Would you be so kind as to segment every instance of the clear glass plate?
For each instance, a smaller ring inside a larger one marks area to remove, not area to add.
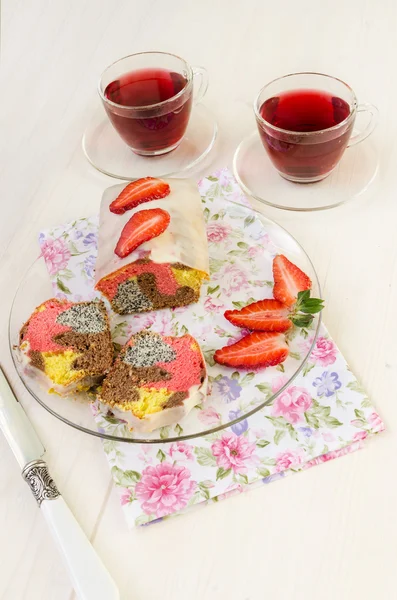
[[[263,146],[257,131],[255,130],[241,142],[236,150],[233,161],[233,173],[243,191],[248,195],[267,205],[281,209],[295,211],[316,211],[336,207],[350,200],[363,196],[368,190],[378,174],[379,158],[375,142],[372,137],[346,150],[339,163],[332,173],[321,182],[301,184],[291,182],[281,177],[272,164]]]
[[[238,284],[238,277],[244,277],[252,287],[245,287],[238,298],[247,302],[251,296],[256,300],[271,296],[272,262],[275,254],[282,253],[309,275],[313,283],[312,296],[321,297],[319,283],[313,264],[299,243],[284,229],[251,207],[231,201],[225,201],[217,205],[216,198],[210,199],[206,208],[211,233],[209,247],[211,263],[219,272],[203,287],[200,302],[184,308],[121,317],[113,315],[110,320],[114,328],[122,318],[126,322],[124,326],[129,335],[147,325],[148,318],[151,314],[151,328],[165,334],[164,327],[172,326],[171,332],[183,333],[185,327],[197,338],[202,347],[207,363],[211,392],[201,407],[195,408],[177,425],[145,434],[139,434],[129,430],[125,422],[118,419],[85,394],[77,394],[72,397],[62,397],[47,393],[46,388],[22,366],[17,349],[20,329],[37,305],[54,295],[44,260],[40,258],[29,268],[16,293],[11,310],[9,325],[9,341],[15,366],[26,388],[45,409],[66,423],[89,434],[106,439],[136,443],[161,443],[194,438],[226,428],[248,417],[267,405],[272,404],[276,396],[288,387],[304,366],[317,337],[320,323],[320,315],[316,315],[310,331],[294,330],[289,340],[290,355],[281,366],[249,371],[236,370],[218,365],[212,360],[213,350],[241,336],[241,332],[226,321],[223,316],[224,307],[233,308],[230,290]],[[220,223],[232,232],[230,245],[219,243]],[[223,306],[217,311],[214,301]],[[247,260],[247,253],[255,257]]]
[[[143,172],[146,176],[161,177],[182,176],[200,165],[214,147],[218,129],[214,116],[202,103],[193,107],[190,120],[184,137],[179,146],[171,152],[160,156],[146,157],[135,154],[121,139],[111,124],[102,106],[96,110],[83,136],[82,143],[83,150],[89,162],[98,170],[107,175],[118,179],[133,180],[141,177]]]

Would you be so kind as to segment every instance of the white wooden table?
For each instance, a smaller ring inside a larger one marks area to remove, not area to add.
[[[342,600],[396,597],[397,487],[394,464],[397,453],[397,349],[397,275],[396,112],[395,41],[397,33],[397,6],[394,0],[308,0],[276,2],[268,0],[123,0],[3,0],[0,111],[0,204],[1,362],[48,450],[47,459],[61,491],[120,587],[122,600],[274,600]],[[96,81],[104,66],[129,53],[154,49],[174,52],[209,69],[210,85],[206,102],[216,113],[220,127],[220,141],[213,168],[229,164],[238,141],[255,125],[242,114],[262,84],[289,71],[314,70],[337,75],[352,85],[361,100],[378,105],[381,117],[378,133],[381,172],[371,198],[324,213],[298,214],[265,209],[266,213],[294,234],[313,258],[326,298],[325,322],[387,423],[387,430],[360,452],[274,484],[150,528],[127,531],[100,441],[69,428],[42,409],[25,391],[14,370],[8,350],[7,320],[16,286],[37,253],[36,240],[38,229],[96,212],[103,188],[115,182],[92,169],[81,152],[81,137],[95,99]],[[0,597],[5,600],[72,600],[73,592],[42,518],[10,452],[0,434]]]

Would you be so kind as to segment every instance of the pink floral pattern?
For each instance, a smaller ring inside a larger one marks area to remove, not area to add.
[[[120,497],[120,502],[122,506],[126,505],[133,501],[133,491],[127,488],[122,493]]]
[[[312,405],[312,399],[310,394],[305,387],[291,386],[279,395],[274,402],[272,414],[276,416],[282,416],[287,421],[292,424],[296,424],[304,419],[304,414]]]
[[[305,469],[318,465],[351,453],[357,450],[361,447],[362,439],[358,440],[353,440],[352,443],[344,447],[321,455],[312,460],[308,461],[304,466]]]
[[[384,430],[384,425],[380,417],[376,412],[372,412],[368,417],[368,421],[371,427],[372,428],[377,431],[380,432]]]
[[[145,468],[142,474],[140,481],[136,484],[135,493],[138,499],[141,503],[142,508],[146,514],[158,517],[163,517],[181,509],[185,508],[194,491],[197,482],[191,480],[189,470],[182,466],[177,466],[164,462],[154,467],[150,466]]]
[[[247,473],[248,465],[253,463],[253,456],[256,450],[256,445],[250,442],[245,438],[237,435],[231,432],[227,433],[223,434],[221,439],[216,441],[211,447],[211,451],[216,458],[217,465],[226,470],[230,469],[234,471],[234,473]]]
[[[224,268],[218,273],[213,277],[219,284],[224,294],[229,297],[234,293],[239,291],[243,291],[248,283],[248,279],[246,273],[234,264],[230,264],[226,263]]]
[[[178,460],[182,459],[193,460],[193,447],[185,442],[180,441],[170,444],[169,450],[169,454],[172,460]]]
[[[229,485],[226,489],[225,492],[219,495],[218,498],[219,501],[222,500],[229,498],[243,491],[243,486],[240,484],[235,484],[237,483]]]
[[[214,243],[219,243],[224,241],[230,236],[231,230],[230,225],[226,225],[216,222],[212,223],[209,223],[207,227],[207,238],[209,242]]]
[[[206,310],[210,312],[214,312],[218,313],[226,311],[225,310],[225,306],[222,301],[216,298],[209,296],[205,299],[204,305]]]
[[[252,246],[247,250],[247,254],[249,257],[254,259],[258,257],[258,255],[259,255],[263,254],[264,250],[263,246],[262,246],[258,244],[257,246]]]
[[[323,366],[328,366],[332,364],[336,361],[337,352],[337,348],[332,340],[323,336],[319,336],[317,340],[315,345],[312,351],[310,358],[316,364]]]
[[[275,393],[280,390],[283,386],[287,384],[288,380],[288,378],[284,375],[279,375],[272,380],[271,385],[272,392]]]
[[[55,275],[67,267],[71,254],[71,253],[62,237],[57,239],[46,239],[41,245],[41,253],[44,258],[49,274],[53,276]]]
[[[295,469],[305,463],[305,457],[301,451],[294,451],[288,450],[280,453],[276,456],[276,471],[281,472],[290,469]]]
[[[230,185],[230,174],[227,169],[221,169],[214,171],[214,172],[212,176],[215,181],[216,178],[218,185],[222,188],[228,188],[226,187]],[[205,183],[205,180],[202,181]],[[239,188],[236,189],[239,190]]]
[[[210,407],[210,408],[202,410],[200,412],[198,416],[199,420],[203,423],[207,425],[217,425],[219,424],[221,419],[220,415],[214,408]]]
[[[144,315],[133,315],[130,321],[130,323],[126,334],[130,336],[136,333],[143,329],[150,328],[156,321],[156,313],[148,313]]]

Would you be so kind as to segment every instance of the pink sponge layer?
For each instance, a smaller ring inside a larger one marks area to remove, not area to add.
[[[58,315],[72,306],[72,303],[68,302],[56,303],[50,300],[44,304],[45,310],[35,312],[30,318],[26,334],[23,338],[30,343],[30,351],[47,352],[53,352],[60,351],[64,352],[67,348],[57,344],[53,341],[53,337],[66,331],[70,331],[70,327],[59,324],[55,321]]]
[[[169,263],[159,264],[151,262],[142,264],[132,263],[125,268],[120,269],[120,271],[113,276],[108,278],[104,278],[95,286],[106,295],[111,301],[116,294],[119,284],[133,277],[146,273],[150,273],[154,275],[156,279],[156,284],[160,293],[167,295],[174,295],[179,286],[175,279]]]
[[[192,385],[201,385],[201,380],[203,368],[202,361],[202,357],[200,352],[191,336],[187,335],[182,337],[167,337],[163,338],[165,342],[171,346],[176,351],[176,356],[175,360],[170,362],[158,363],[158,366],[171,373],[172,378],[164,382],[158,381],[150,383],[150,387],[157,389],[164,387],[175,392],[189,390]],[[196,346],[192,349],[192,345]]]

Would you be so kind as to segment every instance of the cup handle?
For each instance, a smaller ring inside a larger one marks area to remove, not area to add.
[[[351,137],[347,147],[353,146],[361,142],[367,138],[374,130],[377,124],[379,111],[378,111],[377,107],[369,103],[360,104],[357,108],[357,113],[362,112],[370,112],[370,118],[364,130]]]
[[[200,80],[199,88],[198,86],[197,90],[194,86],[194,100],[193,98],[194,105],[198,104],[202,99],[207,91],[208,85],[208,73],[205,68],[196,66],[192,67],[194,82],[199,78]]]

